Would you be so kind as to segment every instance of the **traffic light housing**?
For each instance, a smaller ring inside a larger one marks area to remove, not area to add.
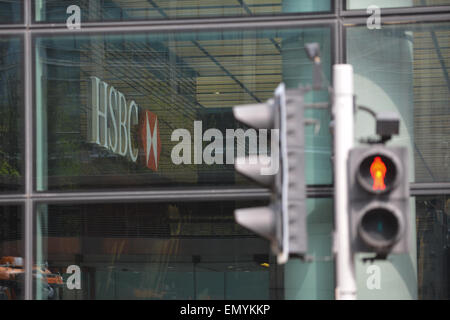
[[[272,252],[278,256],[278,263],[285,263],[290,256],[303,257],[307,251],[307,234],[305,201],[306,197],[304,173],[304,91],[300,89],[292,89],[286,90],[283,83],[278,86],[273,98],[264,103],[249,105],[240,105],[233,108],[234,115],[237,120],[253,128],[270,130],[271,135],[275,135],[276,144],[271,146],[270,156],[252,155],[243,159],[235,159],[235,170],[271,190],[271,202],[268,207],[247,208],[235,210],[235,219],[239,224],[268,239],[271,243]],[[264,167],[278,160],[278,170],[269,175],[264,173]]]
[[[370,146],[353,148],[349,154],[349,194],[350,230],[353,252],[367,252],[376,253],[379,258],[384,258],[391,253],[404,253],[409,251],[409,217],[410,213],[409,203],[408,155],[406,147],[388,147],[382,144],[377,144]]]

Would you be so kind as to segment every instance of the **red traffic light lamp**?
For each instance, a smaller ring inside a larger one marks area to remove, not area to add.
[[[384,181],[386,173],[386,166],[379,156],[376,156],[370,168],[370,172],[373,180],[373,190],[385,190],[386,188],[385,181]]]

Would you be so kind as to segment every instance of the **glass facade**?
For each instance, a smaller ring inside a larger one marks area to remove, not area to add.
[[[450,200],[448,195],[416,196],[417,237],[417,259],[418,281],[418,298],[426,300],[445,299],[450,299],[450,279],[449,274],[450,252],[450,213],[449,209]]]
[[[188,1],[154,0],[150,1],[144,0],[131,1],[121,0],[100,1],[96,0],[85,1],[81,0],[74,1],[70,0],[34,0],[36,22],[58,22],[65,23],[67,19],[67,8],[74,4],[80,8],[81,20],[90,22],[103,21],[157,20],[161,20],[202,17],[220,17],[233,16],[237,17],[279,15],[288,13],[329,12],[332,8],[331,0],[279,0],[275,1],[261,0],[198,0]]]
[[[412,182],[448,182],[450,178],[448,145],[449,135],[449,127],[448,109],[450,98],[449,66],[448,59],[450,52],[448,45],[450,38],[450,23],[424,23],[411,25],[387,26],[379,30],[370,30],[365,27],[347,28],[347,60],[354,66],[356,79],[355,86],[358,102],[379,111],[393,111],[401,113],[402,121],[401,134],[394,139],[394,143],[409,146],[411,163],[410,177]],[[358,117],[356,132],[358,138],[373,132],[374,126],[369,116],[361,113]]]
[[[25,276],[24,253],[24,231],[23,233],[24,222],[22,210],[20,206],[2,205],[0,207],[0,300],[16,300],[24,298],[24,284]]]
[[[125,34],[100,36],[57,36],[36,38],[36,185],[38,191],[88,189],[201,186],[248,186],[251,182],[234,172],[234,156],[262,151],[252,149],[259,134],[234,121],[231,107],[235,105],[262,102],[270,98],[278,83],[284,81],[291,88],[311,82],[312,72],[302,66],[307,63],[307,57],[293,54],[303,51],[305,37],[316,39],[326,51],[324,55],[325,67],[329,75],[330,67],[330,32],[328,28],[302,28],[296,29],[164,34]],[[310,183],[331,183],[331,172],[329,160],[330,138],[326,129],[316,135],[308,130],[308,156],[322,162],[320,172],[312,166],[308,167]],[[147,125],[150,125],[150,134],[157,134],[156,147],[148,152]],[[267,147],[266,154],[270,154],[271,139],[260,136],[260,142],[265,140]],[[322,119],[324,128],[329,120],[327,113],[316,112]],[[328,99],[317,94],[312,99]]]
[[[283,267],[277,265],[275,257],[270,255],[269,242],[235,223],[233,211],[238,208],[268,205],[268,201],[238,201],[143,203],[50,204],[39,204],[35,220],[35,266],[45,266],[53,277],[50,287],[39,279],[35,279],[35,298],[44,300],[79,299],[101,300],[108,299],[184,299],[188,300],[231,299],[329,299],[333,299],[333,262],[331,258],[332,201],[325,199],[312,199],[308,201],[310,254],[317,260],[307,266],[294,258],[295,269],[303,275],[299,278],[283,272]],[[317,279],[306,273],[324,273],[323,279]],[[299,292],[299,285],[309,289]]]
[[[61,274],[63,282],[76,286],[78,280],[69,278],[80,272],[79,287],[71,288],[61,285],[53,287],[58,296],[49,296],[40,281],[36,281],[36,299],[43,299],[212,299],[269,299],[277,284],[270,282],[277,270],[266,266],[272,263],[269,259],[269,246],[265,241],[235,223],[232,213],[236,207],[265,204],[260,202],[221,202],[164,203],[150,204],[146,203],[74,205],[39,205],[36,220],[36,265],[48,264],[52,272]],[[239,282],[247,290],[240,290]],[[71,276],[70,269],[78,270]]]
[[[377,112],[396,112],[401,116],[400,134],[392,139],[391,145],[400,145],[407,146],[409,151],[409,176],[412,183],[428,185],[426,184],[448,183],[447,148],[447,136],[448,120],[446,115],[450,99],[448,48],[450,27],[448,23],[417,23],[392,26],[385,25],[380,29],[370,29],[365,26],[349,26],[346,30],[346,52],[347,62],[353,65],[355,76],[355,92],[358,105],[366,106]],[[396,295],[389,296],[386,292],[404,292],[405,296],[422,299],[449,299],[450,295],[446,281],[448,274],[445,264],[449,257],[446,242],[430,244],[434,238],[426,235],[447,222],[444,216],[434,210],[434,224],[429,226],[423,216],[425,212],[423,197],[417,197],[411,203],[411,221],[415,222],[415,235],[410,253],[393,258],[389,264],[379,263],[381,274],[392,273],[402,269],[402,281],[397,283],[391,279],[380,285],[387,290],[383,293],[368,290],[364,283],[360,283],[360,297],[365,299],[395,297]],[[356,116],[355,143],[359,143],[361,138],[372,136],[376,125],[368,113],[358,112]],[[361,264],[356,266],[359,277],[363,278],[368,266]],[[448,229],[435,233],[447,240]],[[417,274],[417,291],[404,283],[415,283]],[[435,253],[437,258],[430,258]],[[439,198],[434,201],[441,203]]]
[[[0,3],[0,24],[10,24],[19,23],[23,21],[23,1],[21,0],[1,0]]]
[[[19,191],[23,189],[23,151],[24,143],[22,134],[23,130],[23,48],[21,39],[16,37],[7,37],[5,38],[0,38],[0,140],[0,193]]]
[[[238,208],[268,205],[270,192],[234,171],[235,156],[272,153],[272,132],[256,131],[234,120],[232,106],[267,101],[281,81],[290,89],[313,83],[313,67],[304,50],[307,43],[317,42],[320,46],[324,82],[331,83],[333,64],[349,63],[354,67],[356,103],[381,111],[396,111],[402,116],[400,134],[390,143],[408,147],[410,168],[411,246],[409,253],[389,256],[389,260],[366,263],[356,256],[358,299],[450,299],[448,204],[450,189],[448,113],[450,93],[450,1],[353,1],[347,0],[125,1],[72,1],[26,0],[22,1],[0,1],[0,299],[73,300],[92,299],[262,299],[334,299],[336,282],[333,249],[334,214],[332,158],[331,111],[322,104],[331,100],[328,90],[307,93],[305,117],[310,125],[305,126],[305,174],[307,185],[308,260],[291,259],[286,265],[278,265],[267,241],[237,224],[232,213]],[[374,134],[374,123],[368,114],[356,112],[355,143]],[[371,4],[383,8],[380,27],[371,28],[365,9]],[[379,289],[369,286],[374,268],[381,273]]]

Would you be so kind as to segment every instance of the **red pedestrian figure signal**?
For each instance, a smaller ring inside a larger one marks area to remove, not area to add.
[[[376,156],[370,168],[370,172],[374,182],[373,185],[373,190],[385,190],[386,186],[384,181],[386,173],[386,166],[380,157]]]

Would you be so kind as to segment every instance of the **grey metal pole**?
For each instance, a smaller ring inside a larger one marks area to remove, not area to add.
[[[334,89],[333,112],[335,126],[334,131],[334,183],[335,229],[334,245],[336,260],[336,290],[335,294],[337,300],[356,300],[356,279],[355,272],[354,257],[350,243],[349,223],[347,162],[350,149],[353,147],[354,131],[354,121],[353,98],[354,93],[353,74],[353,69],[351,65],[345,64],[333,65],[333,85]]]

